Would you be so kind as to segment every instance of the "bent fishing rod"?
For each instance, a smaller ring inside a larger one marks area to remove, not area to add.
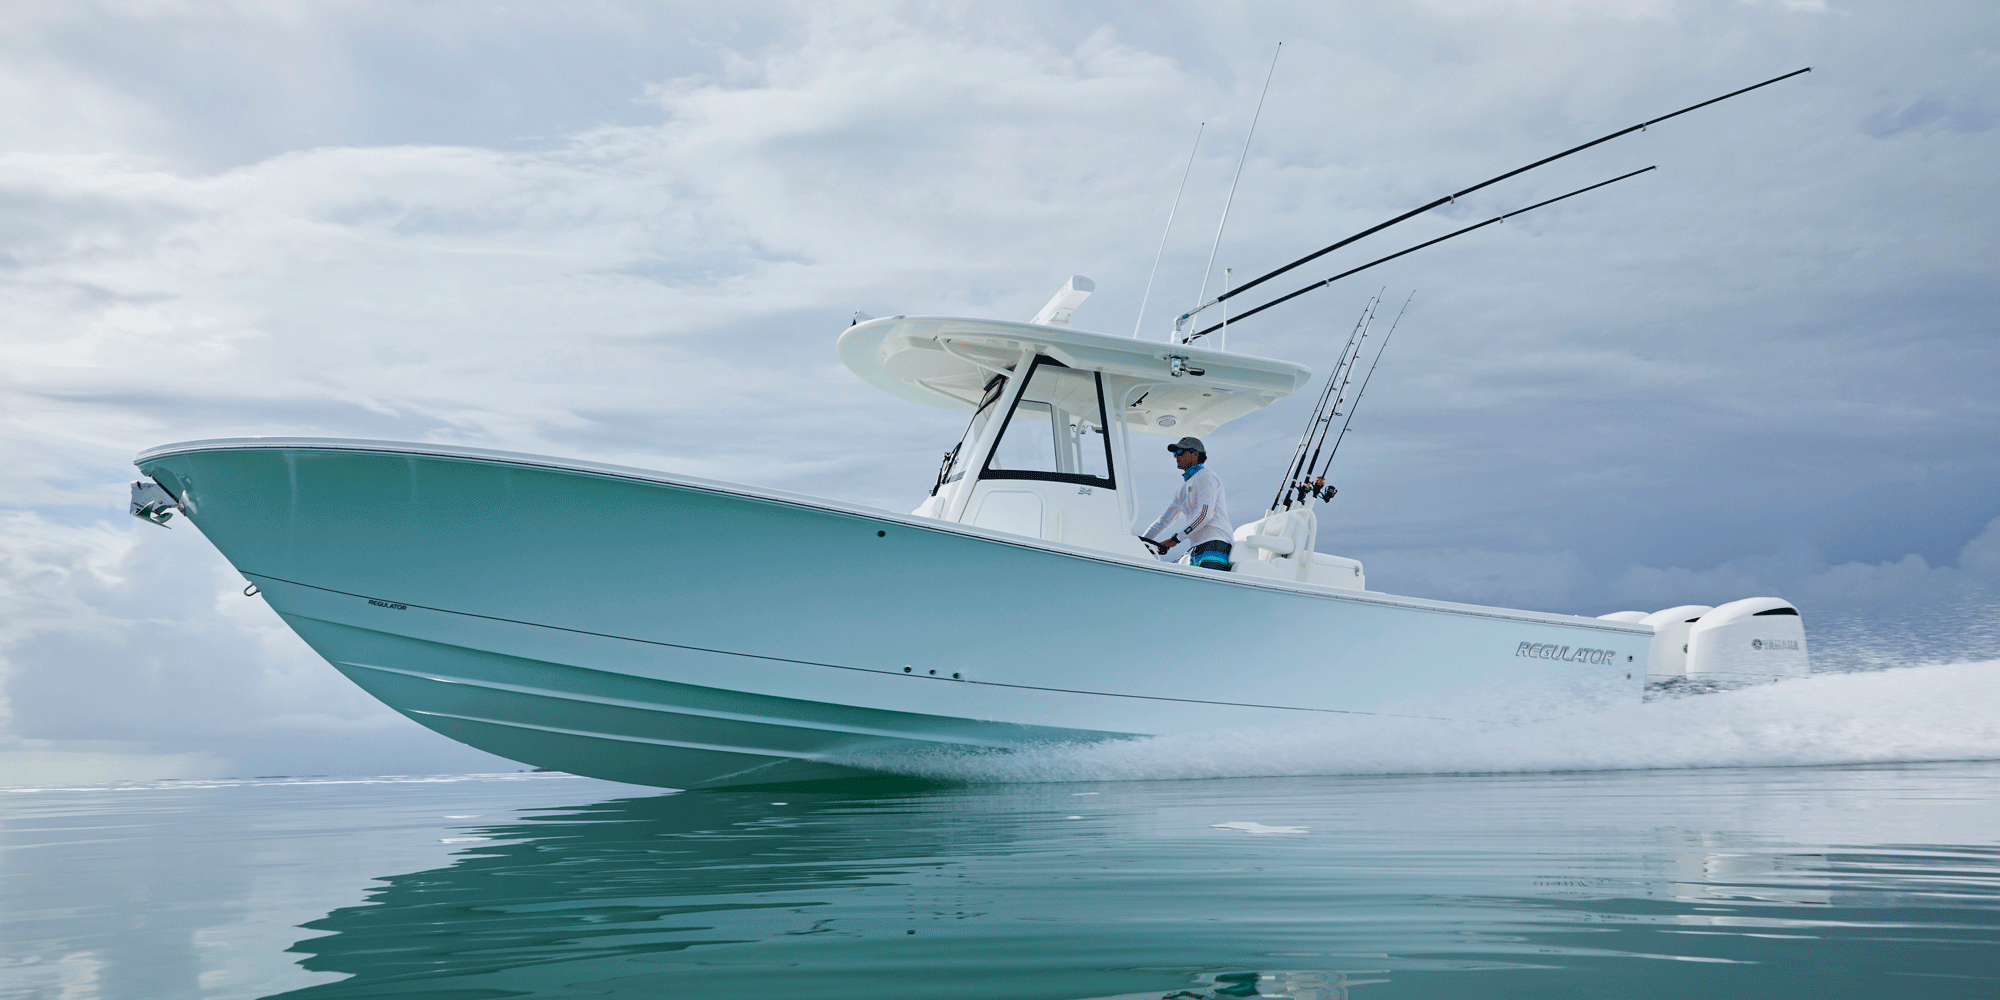
[[[1333,251],[1494,184],[1609,141],[1685,114],[1811,71],[1811,66],[1801,69],[1713,98],[1614,132],[1488,179],[1456,192],[1451,193],[1327,246],[1232,289],[1182,315],[1176,322],[1177,327],[1209,308]]]
[[[1239,322],[1265,310],[1354,274],[1425,248],[1545,206],[1657,169],[1657,166],[1649,166],[1511,212],[1505,213],[1345,271],[1294,291],[1236,316],[1232,321]],[[1222,324],[1218,323],[1189,336],[1185,342],[1189,343],[1221,328]]]

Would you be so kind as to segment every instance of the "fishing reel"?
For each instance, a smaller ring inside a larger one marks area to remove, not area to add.
[[[1295,498],[1293,502],[1302,505],[1310,498],[1318,500],[1323,503],[1329,502],[1337,493],[1337,488],[1326,483],[1323,476],[1313,480],[1300,479],[1293,487]]]

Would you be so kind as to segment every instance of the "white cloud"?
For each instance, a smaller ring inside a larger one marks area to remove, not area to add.
[[[1956,566],[1931,566],[1921,555],[1909,554],[1898,560],[1876,563],[1852,562],[1829,566],[1797,553],[1788,558],[1749,558],[1733,560],[1700,570],[1631,566],[1611,582],[1610,591],[1623,601],[1664,607],[1682,603],[1718,603],[1738,597],[1772,595],[1785,596],[1806,606],[1818,605],[1851,608],[1887,602],[1900,603],[1968,583],[1973,584],[2000,577],[2000,517],[1961,550]]]
[[[70,524],[12,511],[0,517],[0,598],[12,611],[0,629],[0,687],[7,695],[0,733],[0,785],[51,781],[212,777],[235,773],[315,770],[315,760],[344,758],[383,771],[399,771],[418,763],[498,771],[496,759],[431,736],[372,700],[312,653],[261,601],[242,596],[243,581],[184,522],[177,531],[140,524]]]
[[[1968,543],[1961,552],[1958,564],[1959,568],[1967,572],[1990,578],[2000,579],[2000,518],[1996,518],[1981,534]]]

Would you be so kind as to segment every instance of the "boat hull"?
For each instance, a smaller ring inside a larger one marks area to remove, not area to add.
[[[294,630],[343,673],[391,707],[456,740],[536,766],[667,788],[796,780],[879,772],[898,754],[1003,752],[1026,743],[1107,739],[1374,714],[1462,714],[1468,706],[1527,700],[1581,706],[1641,698],[1649,631],[1618,623],[1366,594],[1186,569],[807,497],[636,470],[466,449],[374,442],[240,439],[154,448],[138,461]]]

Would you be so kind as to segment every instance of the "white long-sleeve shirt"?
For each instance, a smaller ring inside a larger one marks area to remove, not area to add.
[[[1164,541],[1163,531],[1185,521],[1186,527],[1177,533],[1190,547],[1211,541],[1231,541],[1233,527],[1226,509],[1223,487],[1218,477],[1203,465],[1184,480],[1171,505],[1145,532],[1145,537]]]

